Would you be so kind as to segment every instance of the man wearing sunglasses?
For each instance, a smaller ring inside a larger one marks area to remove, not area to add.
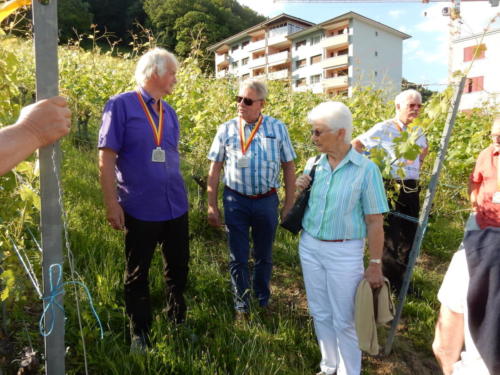
[[[219,126],[208,156],[211,161],[208,178],[208,221],[211,226],[220,228],[223,224],[218,206],[217,197],[220,173],[224,168],[224,191],[223,195],[225,223],[227,230],[230,255],[230,271],[237,320],[248,319],[250,294],[252,288],[260,307],[267,308],[270,296],[270,282],[272,266],[272,247],[278,222],[278,199],[277,190],[280,178],[280,168],[284,171],[285,199],[281,214],[285,215],[293,205],[295,186],[295,169],[294,160],[296,156],[290,140],[286,126],[280,121],[261,113],[267,94],[267,89],[264,83],[254,80],[247,80],[242,83],[236,98],[238,116]],[[250,231],[253,244],[253,255],[255,260],[251,288],[248,262],[250,247]]]
[[[386,190],[393,190],[395,198],[393,202],[389,201],[391,208],[391,214],[387,217],[384,230],[385,234],[383,260],[383,273],[390,281],[392,286],[396,292],[400,290],[417,227],[417,223],[408,220],[397,213],[414,218],[418,218],[420,209],[419,194],[420,190],[418,182],[420,168],[428,151],[427,139],[420,128],[409,129],[409,125],[418,117],[422,103],[421,95],[418,91],[411,89],[400,92],[395,99],[396,114],[395,118],[378,123],[352,141],[353,147],[359,152],[363,152],[365,148],[369,151],[375,148],[382,148],[390,156],[392,164],[391,178],[386,181]],[[414,161],[396,157],[394,139],[401,137],[406,132],[417,132],[416,145],[420,146],[421,152]]]

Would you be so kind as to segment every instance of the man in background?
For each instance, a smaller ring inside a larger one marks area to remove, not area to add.
[[[409,126],[418,117],[422,103],[421,95],[418,91],[411,89],[403,91],[395,97],[396,114],[395,118],[384,121],[375,125],[369,130],[352,141],[352,145],[358,152],[362,152],[365,148],[369,150],[373,148],[381,147],[388,153],[393,161],[391,173],[391,179],[385,181],[387,191],[393,191],[395,199],[390,199],[391,194],[388,193],[391,212],[386,219],[384,227],[384,253],[382,261],[383,273],[389,280],[394,290],[398,292],[401,288],[410,253],[417,227],[417,223],[397,215],[400,214],[418,219],[420,210],[419,192],[420,188],[418,183],[420,168],[428,151],[428,146],[424,133],[420,134],[416,142],[421,151],[415,160],[396,159],[395,144],[394,139],[401,137],[404,133],[409,131]],[[421,129],[415,130],[421,133]]]

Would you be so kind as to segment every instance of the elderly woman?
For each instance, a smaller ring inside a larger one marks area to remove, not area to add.
[[[296,184],[299,191],[309,187],[311,179],[309,173],[313,164],[317,164],[310,196],[302,223],[303,228],[299,249],[309,309],[314,321],[315,330],[321,353],[320,374],[355,375],[361,372],[361,357],[354,322],[354,304],[356,288],[364,275],[373,289],[382,286],[381,258],[383,247],[383,213],[389,211],[380,172],[375,164],[351,148],[352,118],[350,110],[343,103],[330,101],[320,104],[309,113],[308,119],[312,126],[311,137],[321,155],[316,162],[314,157],[308,160],[304,174],[297,179]],[[364,271],[363,254],[365,238],[367,238],[370,257],[368,268]]]

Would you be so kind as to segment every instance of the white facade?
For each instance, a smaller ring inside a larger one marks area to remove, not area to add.
[[[216,77],[221,78],[230,75],[243,79],[253,77],[288,80],[294,91],[304,91],[309,90],[315,93],[350,94],[356,85],[368,85],[378,89],[384,89],[391,93],[400,91],[402,68],[402,41],[410,36],[353,12],[350,12],[316,25],[284,14],[242,32],[210,47],[215,53]]]
[[[486,106],[500,106],[500,29],[496,29],[488,32],[484,36],[480,34],[458,39],[452,42],[452,64],[451,71],[455,72],[459,71],[463,72],[467,72],[467,77],[466,86],[462,95],[459,110],[469,110]]]

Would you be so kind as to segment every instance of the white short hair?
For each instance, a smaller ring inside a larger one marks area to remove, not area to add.
[[[331,130],[345,129],[344,143],[349,144],[352,138],[352,133],[353,129],[352,122],[352,116],[351,112],[347,106],[341,102],[327,101],[318,105],[311,110],[308,115],[308,120],[310,124],[320,121],[325,123]]]
[[[263,81],[256,79],[251,79],[251,78],[243,81],[240,85],[239,90],[241,91],[247,89],[251,89],[255,91],[257,95],[260,100],[264,100],[267,98],[268,90],[266,85]]]
[[[135,73],[135,79],[138,85],[142,87],[155,73],[162,77],[167,71],[167,70],[178,66],[178,62],[175,56],[168,51],[162,48],[155,48],[143,54],[137,63]]]
[[[422,98],[420,93],[416,90],[412,89],[408,89],[401,92],[396,96],[395,100],[396,110],[398,105],[401,106],[402,103],[406,101],[410,98],[416,98],[421,102],[422,102]]]

